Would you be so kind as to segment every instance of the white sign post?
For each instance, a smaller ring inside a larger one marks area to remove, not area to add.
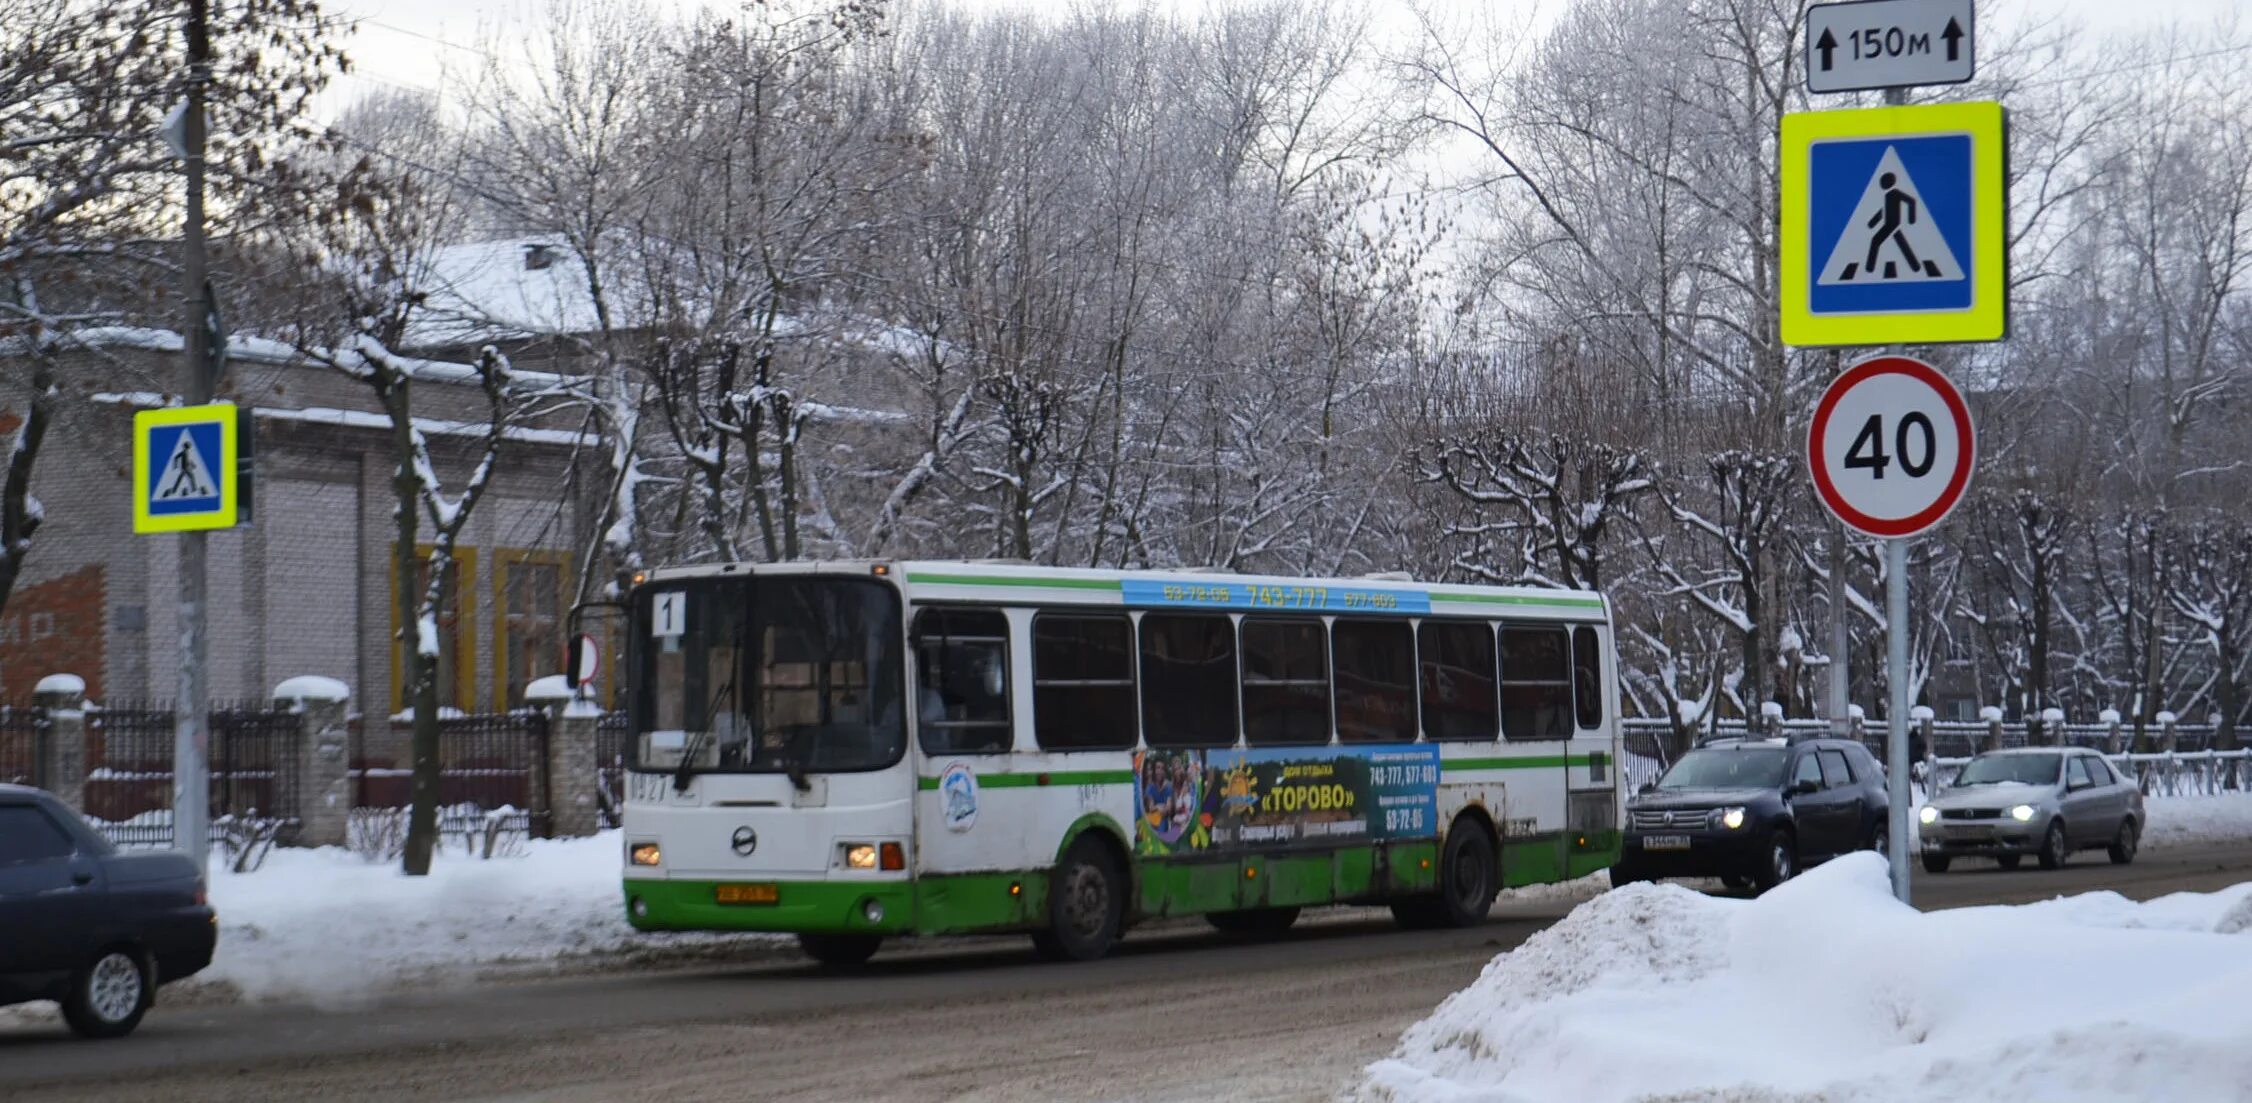
[[[1888,677],[1888,845],[1895,898],[1909,903],[1909,856],[1913,845],[1908,737],[1907,541],[1939,523],[1960,501],[1968,485],[1976,454],[1975,434],[1967,405],[1956,387],[1929,364],[1908,357],[1887,355],[1859,361],[1830,384],[1818,403],[1806,440],[1809,469],[1822,503],[1845,525],[1886,541]]]
[[[1812,93],[1831,93],[1967,82],[1975,75],[1973,0],[1969,0],[1856,0],[1807,8],[1806,45],[1807,86]]]

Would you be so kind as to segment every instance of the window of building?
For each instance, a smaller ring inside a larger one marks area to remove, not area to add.
[[[1351,743],[1384,742],[1413,742],[1416,735],[1414,634],[1406,621],[1356,620],[1339,619],[1331,628],[1337,731],[1341,741]]]
[[[439,704],[467,711],[474,710],[477,685],[475,619],[464,605],[464,595],[474,593],[478,552],[473,548],[456,548],[436,615],[439,651],[436,672]],[[394,570],[390,607],[393,636],[393,698],[396,710],[403,710],[413,705],[407,679],[397,574]],[[431,545],[417,546],[412,599],[418,606],[429,582]]]
[[[1505,625],[1500,629],[1500,665],[1503,737],[1513,741],[1561,740],[1568,736],[1573,724],[1573,693],[1567,632],[1562,627]]]
[[[564,556],[553,553],[508,550],[501,553],[496,578],[495,611],[499,651],[495,658],[500,676],[495,687],[496,704],[503,709],[523,706],[525,691],[531,680],[563,672],[567,603],[566,587],[569,574]]]
[[[1841,751],[1829,750],[1819,751],[1820,768],[1826,788],[1843,788],[1853,786],[1855,779],[1846,756]]]
[[[926,754],[989,753],[1008,751],[1012,742],[1008,676],[1008,625],[1004,613],[987,609],[928,608],[917,614],[914,631],[919,741]]]
[[[1578,725],[1581,729],[1596,729],[1602,725],[1604,712],[1600,649],[1595,628],[1579,625],[1572,630],[1574,699]]]
[[[1331,732],[1330,697],[1324,626],[1319,620],[1246,619],[1241,623],[1242,689],[1245,737],[1250,744],[1327,744]]]
[[[1237,712],[1238,676],[1234,626],[1226,615],[1153,613],[1142,616],[1139,626],[1142,717],[1143,735],[1149,746],[1164,748],[1210,748],[1234,746],[1238,735]]]
[[[1033,621],[1033,679],[1036,739],[1044,750],[1130,749],[1136,740],[1135,688],[1131,621],[1123,614],[1041,613]]]
[[[1430,740],[1495,740],[1499,729],[1494,631],[1485,623],[1426,621],[1417,628],[1421,671],[1421,714],[1424,736]]]

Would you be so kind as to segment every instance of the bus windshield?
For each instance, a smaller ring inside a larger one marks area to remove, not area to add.
[[[634,600],[634,630],[637,654],[632,701],[636,769],[705,772],[813,773],[878,770],[899,762],[905,750],[902,635],[898,597],[890,588],[871,579],[813,575],[703,579],[649,585]]]

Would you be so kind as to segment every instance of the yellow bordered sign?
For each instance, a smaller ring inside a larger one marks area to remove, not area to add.
[[[134,532],[159,533],[231,528],[238,524],[242,510],[239,476],[240,437],[238,408],[229,402],[199,406],[139,411],[134,418],[133,461],[133,498]]]
[[[2000,103],[1975,102],[1785,114],[1781,128],[1780,202],[1781,330],[1786,345],[1821,346],[1994,341],[2004,337],[2007,325],[2006,186],[2006,121]]]

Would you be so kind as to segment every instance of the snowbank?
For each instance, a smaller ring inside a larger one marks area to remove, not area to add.
[[[344,849],[275,850],[258,872],[234,875],[215,862],[209,893],[222,927],[213,965],[194,981],[226,981],[248,999],[301,999],[324,1004],[346,1004],[400,985],[467,984],[497,966],[551,967],[561,959],[586,955],[623,955],[665,948],[715,951],[779,942],[774,935],[652,935],[636,932],[625,923],[620,885],[622,840],[615,830],[585,839],[527,842],[523,857],[479,859],[444,850],[426,878],[405,877],[394,862],[376,865]]]
[[[2237,792],[2205,795],[2152,796],[2145,799],[2148,822],[2141,837],[2144,847],[2245,840],[2252,839],[2252,793]]]
[[[2252,940],[2236,933],[2252,926],[2252,884],[2210,895],[2182,894],[2140,905],[2107,893],[2030,905],[1918,913],[1891,900],[1881,858],[1856,855],[1827,864],[1755,901],[1714,899],[1671,885],[1637,884],[1603,895],[1489,964],[1480,979],[1407,1031],[1395,1056],[1372,1066],[1351,1098],[1398,1101],[1821,1100],[1825,1103],[2000,1099],[2071,1103],[2136,1099],[2241,1099],[2252,1097],[2252,1021],[2241,996],[2252,984]]]

